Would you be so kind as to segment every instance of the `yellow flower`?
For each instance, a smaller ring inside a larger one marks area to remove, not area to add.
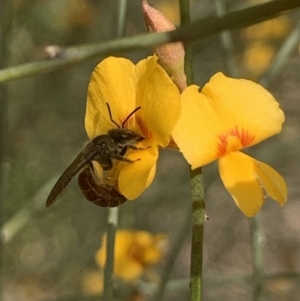
[[[266,43],[262,42],[254,42],[249,44],[243,55],[243,60],[244,64],[247,69],[252,75],[257,76],[261,75],[270,65],[275,55],[275,48],[272,46]]]
[[[163,257],[165,253],[166,241],[166,236],[163,234],[158,234],[154,235],[145,231],[121,230],[117,230],[115,238],[114,270],[114,276],[118,277],[126,281],[136,281],[147,269],[147,268],[159,262]],[[95,257],[96,262],[100,268],[104,269],[106,258],[106,235],[104,235],[102,239],[102,245]]]
[[[107,172],[106,178],[107,184],[116,186],[120,193],[130,200],[137,198],[151,183],[155,174],[159,146],[166,147],[170,140],[170,135],[180,115],[180,94],[177,88],[165,71],[157,62],[157,56],[151,56],[135,65],[127,59],[111,57],[104,60],[97,66],[92,74],[88,88],[87,105],[85,120],[85,127],[90,140],[101,134],[107,134],[108,130],[118,127],[110,119],[106,103],[110,106],[113,119],[120,125],[133,110],[140,106],[142,108],[131,116],[124,126],[146,139],[140,142],[136,146],[145,149],[141,150],[128,150],[125,157],[136,162],[131,163],[116,161],[112,170]]]
[[[182,94],[182,113],[172,135],[187,161],[192,165],[192,169],[203,166],[219,158],[219,173],[224,185],[233,198],[236,204],[245,215],[250,217],[255,215],[260,210],[265,198],[264,192],[280,204],[285,204],[287,197],[287,189],[283,178],[271,167],[250,157],[239,150],[256,144],[280,132],[284,118],[284,114],[273,96],[261,86],[249,80],[228,78],[221,73],[216,73],[200,92],[198,86],[194,85],[188,87]]]

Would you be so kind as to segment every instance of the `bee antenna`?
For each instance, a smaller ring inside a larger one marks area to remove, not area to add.
[[[136,108],[127,116],[127,118],[123,121],[122,126],[122,130],[125,124],[133,114],[137,112],[137,111],[141,109],[141,106],[140,106]]]
[[[120,126],[112,119],[112,115],[110,107],[108,102],[106,102],[106,103],[108,110],[111,122],[114,123],[120,130]],[[130,116],[133,114],[131,113],[129,116]],[[128,118],[127,116],[126,120],[126,122]],[[122,126],[123,128],[123,123]]]

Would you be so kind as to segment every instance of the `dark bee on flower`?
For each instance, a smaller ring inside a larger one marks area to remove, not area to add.
[[[134,131],[124,128],[124,124],[128,121],[131,116],[138,111],[142,107],[138,107],[129,114],[123,122],[121,128],[113,119],[109,105],[107,102],[107,106],[111,122],[115,124],[118,128],[109,130],[107,134],[99,135],[86,144],[84,148],[70,165],[59,178],[50,192],[45,205],[48,207],[53,203],[76,174],[81,171],[78,178],[78,184],[84,196],[90,201],[99,206],[108,207],[114,207],[125,202],[126,198],[114,187],[97,181],[93,170],[92,161],[95,161],[99,163],[104,171],[110,171],[113,167],[113,159],[130,163],[136,162],[124,157],[128,149],[132,149],[137,150],[142,149],[134,145],[145,138],[135,133]]]

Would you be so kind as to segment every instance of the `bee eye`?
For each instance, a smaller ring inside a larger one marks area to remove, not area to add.
[[[123,139],[130,139],[132,135],[127,133],[126,134],[122,134],[121,137]]]

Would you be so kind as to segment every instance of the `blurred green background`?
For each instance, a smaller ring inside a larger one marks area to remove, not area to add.
[[[2,297],[4,301],[17,300],[27,301],[76,299],[82,296],[87,300],[96,297],[83,289],[84,274],[89,271],[98,271],[93,258],[100,245],[100,238],[106,230],[107,209],[98,207],[84,199],[74,179],[57,203],[46,210],[45,201],[54,182],[79,152],[87,140],[83,122],[84,118],[87,87],[92,70],[100,59],[85,62],[53,72],[12,81],[2,85],[3,96],[1,102],[2,117],[5,125],[2,137],[4,151],[1,193],[4,197],[2,204]],[[282,56],[283,68],[266,83],[286,113],[286,121],[281,134],[249,149],[249,153],[256,158],[271,165],[283,175],[289,187],[289,200],[282,208],[268,198],[259,219],[251,222],[241,214],[220,181],[215,163],[204,168],[207,213],[210,219],[205,226],[204,263],[204,300],[252,300],[252,286],[251,282],[253,243],[251,247],[251,234],[257,223],[263,244],[262,255],[264,273],[273,274],[262,283],[266,300],[280,300],[295,301],[300,299],[300,201],[299,197],[300,127],[300,47],[295,41],[291,53]],[[7,61],[0,64],[11,66],[45,58],[44,47],[53,44],[67,46],[105,41],[116,37],[117,11],[118,0],[0,0],[9,3],[8,17],[11,26],[2,40],[7,50]],[[220,34],[193,43],[193,59],[196,84],[203,86],[215,72],[221,71],[228,75],[247,78],[259,81],[274,64],[274,59],[282,47],[297,28],[299,38],[299,10],[272,20],[240,30],[232,31],[226,39],[232,43],[226,53]],[[164,149],[160,156],[156,180],[138,200],[126,203],[120,207],[120,227],[146,230],[153,233],[164,232],[169,236],[169,251],[176,242],[190,209],[189,169],[180,153]],[[189,300],[189,288],[190,230],[189,228],[170,276],[170,280],[183,280],[166,292],[164,300]],[[146,32],[141,9],[141,0],[130,0],[128,4],[124,32],[126,36]],[[217,14],[216,3],[221,1],[195,0],[191,2],[192,21]],[[177,0],[159,0],[148,2],[179,25],[178,4]],[[261,1],[223,0],[227,11]],[[152,53],[151,49],[142,52],[121,54],[135,62]],[[165,260],[156,267],[159,276],[165,265]],[[119,301],[130,299],[118,296]]]

